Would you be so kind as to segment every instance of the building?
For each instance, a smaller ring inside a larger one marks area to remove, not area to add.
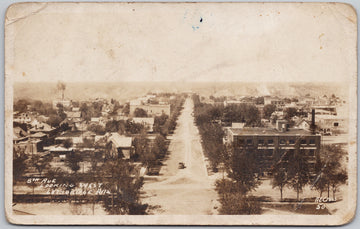
[[[313,134],[309,131],[303,129],[289,128],[285,120],[278,120],[276,124],[276,128],[246,128],[248,127],[240,128],[226,128],[225,131],[226,136],[225,137],[224,142],[228,144],[232,144],[236,150],[244,150],[253,153],[257,153],[261,156],[259,161],[261,170],[261,173],[267,172],[274,162],[274,158],[284,158],[284,161],[288,155],[294,153],[297,149],[306,156],[312,170],[314,169],[316,157],[320,153],[321,137],[322,136]]]
[[[163,114],[170,116],[170,104],[143,104],[145,105],[139,104],[139,105],[132,103],[130,103],[130,115],[134,115],[134,113],[137,108],[145,110],[148,115],[151,116],[159,116]]]
[[[145,128],[147,131],[148,132],[153,132],[154,120],[154,118],[152,117],[136,117],[132,118],[132,119],[134,123],[142,124]]]
[[[130,159],[132,152],[132,138],[130,137],[122,136],[119,134],[115,132],[114,133],[110,133],[107,140],[108,143],[111,143],[111,157],[121,157],[125,159]]]

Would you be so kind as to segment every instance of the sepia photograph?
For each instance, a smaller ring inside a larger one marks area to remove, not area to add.
[[[5,205],[7,220],[14,224],[115,225],[341,225],[351,222],[356,212],[357,190],[357,16],[352,5],[339,3],[216,3],[15,3],[8,8],[5,20]]]

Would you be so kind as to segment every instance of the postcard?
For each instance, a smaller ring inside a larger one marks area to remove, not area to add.
[[[351,5],[340,3],[76,3],[39,3],[13,3],[6,12],[5,28],[5,205],[7,220],[15,224],[38,225],[294,225],[342,225],[350,222],[355,215],[357,194],[357,14]]]

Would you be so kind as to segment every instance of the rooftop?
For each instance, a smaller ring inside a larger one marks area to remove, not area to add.
[[[235,135],[267,135],[271,136],[276,135],[290,135],[288,136],[295,135],[311,135],[311,132],[308,131],[303,129],[291,128],[286,131],[282,132],[274,128],[250,127],[252,128],[244,127],[246,128],[229,128],[231,132]]]

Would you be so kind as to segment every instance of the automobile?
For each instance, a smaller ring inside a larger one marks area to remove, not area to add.
[[[186,168],[185,164],[183,162],[179,162],[178,168],[181,169],[182,169]]]

